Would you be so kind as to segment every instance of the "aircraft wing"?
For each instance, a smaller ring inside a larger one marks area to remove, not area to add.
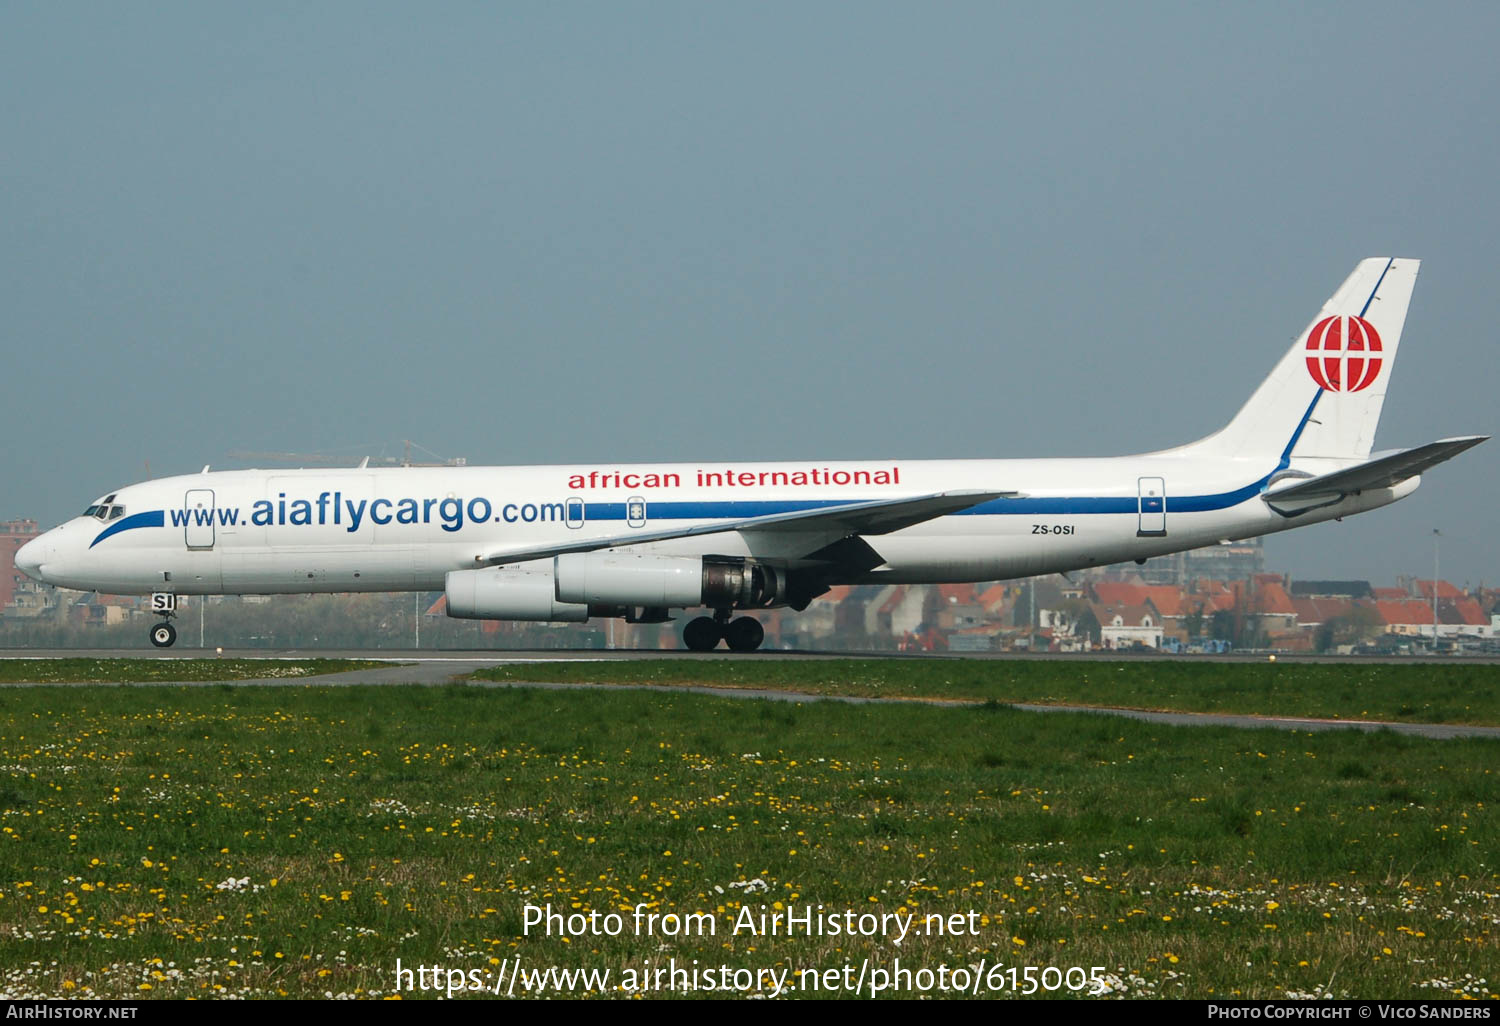
[[[549,546],[495,550],[477,555],[476,564],[497,565],[548,558],[563,554],[618,548],[690,537],[740,531],[753,531],[760,535],[784,533],[827,538],[884,534],[969,508],[996,498],[1018,496],[1019,492],[968,490],[943,492],[914,497],[856,502],[807,510],[785,512],[707,524],[586,539]]]
[[[1490,436],[1467,436],[1437,441],[1413,448],[1384,453],[1356,466],[1310,478],[1289,481],[1266,492],[1263,497],[1268,503],[1328,497],[1338,497],[1368,489],[1388,488],[1423,472],[1486,440]]]

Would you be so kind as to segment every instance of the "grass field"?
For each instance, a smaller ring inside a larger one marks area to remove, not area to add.
[[[389,665],[381,662],[363,660],[319,659],[280,660],[264,659],[91,659],[87,658],[43,659],[0,659],[0,683],[124,683],[230,681],[275,678],[295,679]]]
[[[623,691],[576,693],[466,687],[335,688],[304,684],[263,688],[29,688],[0,693],[0,990],[9,995],[132,997],[390,995],[397,961],[484,974],[515,967],[610,970],[609,994],[649,960],[783,973],[854,966],[1057,968],[1103,965],[1109,992],[1126,996],[1485,996],[1493,991],[1500,904],[1497,744],[1485,741],[1424,741],[1395,735],[1171,728],[1083,714],[1032,715],[991,704],[967,707],[803,705]],[[769,937],[730,932],[742,910],[779,907],[974,916],[975,936]],[[522,908],[529,903],[572,912],[706,913],[714,937],[526,935]]]
[[[804,693],[869,697],[914,697],[1053,704],[1077,704],[1186,711],[1500,726],[1500,666],[1482,664],[1268,663],[1054,660],[883,659],[811,660],[790,659],[734,660],[643,659],[630,661],[540,662],[491,668],[476,672],[473,679],[497,681],[591,682],[779,689]]]

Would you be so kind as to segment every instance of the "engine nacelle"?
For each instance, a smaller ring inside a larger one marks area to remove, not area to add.
[[[590,617],[587,605],[557,601],[553,576],[550,572],[522,570],[515,567],[453,571],[445,575],[446,612],[449,617],[468,619],[562,622],[585,622]]]
[[[614,552],[570,553],[555,557],[553,570],[557,598],[561,603],[655,607],[763,608],[785,602],[786,587],[785,573],[756,560],[734,557],[684,557]]]

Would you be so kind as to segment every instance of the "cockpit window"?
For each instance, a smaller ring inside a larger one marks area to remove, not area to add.
[[[112,506],[118,493],[107,496],[87,508],[82,515],[86,517],[93,517],[102,521],[111,520],[123,515],[125,511],[125,506]]]

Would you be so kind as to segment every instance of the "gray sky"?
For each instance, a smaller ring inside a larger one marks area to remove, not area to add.
[[[114,485],[229,462],[233,450],[395,450],[402,437],[474,463],[1107,455],[1158,448],[1200,437],[1226,421],[1360,257],[1395,254],[1424,260],[1376,448],[1497,429],[1494,302],[1500,5],[799,4],[4,4],[0,9],[0,295],[11,442],[0,456],[0,516],[59,522]],[[1442,527],[1444,577],[1499,583],[1500,440],[1430,473],[1417,495],[1385,510],[1271,539],[1269,562],[1304,576],[1373,577],[1432,572],[1432,527]]]

